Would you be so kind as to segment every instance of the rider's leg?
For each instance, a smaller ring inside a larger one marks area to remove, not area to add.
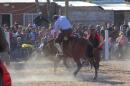
[[[63,55],[63,50],[61,44],[63,41],[65,36],[69,37],[68,36],[70,35],[71,31],[71,29],[67,29],[69,30],[62,30],[57,39],[56,40],[56,44],[55,45],[58,50],[60,55]]]
[[[61,32],[58,37],[55,42],[56,42],[55,45],[55,46],[58,50],[60,55],[63,55],[63,52],[61,44],[63,36]]]
[[[56,43],[55,46],[58,50],[60,54],[63,54],[63,52],[60,44],[58,43]]]

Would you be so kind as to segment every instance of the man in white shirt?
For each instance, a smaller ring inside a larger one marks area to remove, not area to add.
[[[63,53],[61,48],[61,44],[63,41],[64,40],[68,40],[64,38],[67,37],[67,39],[70,35],[72,31],[72,26],[70,22],[66,16],[64,16],[54,15],[53,17],[54,21],[54,25],[52,31],[53,36],[56,37],[56,32],[57,34],[60,30],[60,33],[56,39],[56,46],[59,51],[60,55],[61,54]]]

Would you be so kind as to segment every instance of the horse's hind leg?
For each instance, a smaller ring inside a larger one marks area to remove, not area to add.
[[[99,60],[95,59],[97,60],[94,60],[93,65],[95,69],[95,75],[93,79],[94,80],[96,80],[98,76],[99,64]]]
[[[77,68],[75,72],[74,71],[74,76],[76,76],[78,72],[79,72],[82,67],[82,65],[80,61],[76,62],[77,64]]]
[[[67,58],[64,57],[63,60],[63,64],[64,64],[66,68],[70,68],[69,67],[67,63]]]

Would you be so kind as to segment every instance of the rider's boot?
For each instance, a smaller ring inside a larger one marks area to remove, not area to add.
[[[58,55],[63,55],[63,52],[60,44],[58,43],[55,44],[55,45],[59,52]]]

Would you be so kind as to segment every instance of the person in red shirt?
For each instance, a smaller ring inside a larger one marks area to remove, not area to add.
[[[9,73],[6,67],[2,61],[0,59],[0,86],[11,86],[11,78]]]
[[[2,61],[0,59],[0,86],[11,86],[11,78],[9,73],[6,67]],[[4,51],[8,52],[9,48],[8,50],[8,44],[4,36],[4,33],[0,27],[0,54],[2,52],[6,52]]]
[[[91,58],[92,56],[93,58],[93,50],[96,49],[101,50],[103,45],[103,38],[101,38],[100,34],[97,32],[94,25],[90,25],[92,26],[89,26],[88,30],[89,28],[88,33],[87,39],[90,41],[90,44],[87,48],[86,55]]]

